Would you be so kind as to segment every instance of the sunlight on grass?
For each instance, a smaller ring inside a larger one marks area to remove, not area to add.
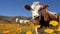
[[[26,25],[17,26],[19,25],[17,24],[0,24],[0,34],[36,34],[35,28],[40,28],[42,26],[40,25],[35,25],[31,22]],[[60,23],[59,25],[57,21],[50,21],[50,25],[55,26],[53,27],[57,27],[53,29],[52,27],[50,28],[43,28],[42,32],[43,30],[42,34],[60,34]],[[41,32],[38,33],[41,34]]]

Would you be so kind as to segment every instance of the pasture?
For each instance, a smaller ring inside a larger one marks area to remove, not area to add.
[[[35,28],[39,28],[40,26],[35,25],[31,22],[26,25],[22,24],[24,25],[14,24],[0,24],[0,34],[36,34],[35,29]],[[60,24],[57,24],[57,21],[55,24],[55,21],[52,25],[54,26],[49,28],[44,27],[41,29],[40,29],[38,34],[60,34]]]
[[[18,24],[0,24],[0,34],[26,34],[26,32],[32,32],[30,33],[35,34],[33,26],[28,27],[30,26],[18,26]]]

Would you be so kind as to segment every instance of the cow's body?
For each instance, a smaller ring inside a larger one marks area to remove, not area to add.
[[[24,23],[29,23],[31,21],[29,20],[19,20],[19,21],[22,25],[22,23],[26,24]]]
[[[40,24],[42,29],[43,26],[48,27],[49,27],[49,23],[51,20],[55,20],[59,22],[58,16],[59,17],[56,13],[50,12],[46,10],[48,8],[43,9],[42,7],[41,12],[41,17]]]

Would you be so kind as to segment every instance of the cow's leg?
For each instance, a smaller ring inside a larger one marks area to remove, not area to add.
[[[38,34],[37,28],[35,28],[35,30],[36,34]]]

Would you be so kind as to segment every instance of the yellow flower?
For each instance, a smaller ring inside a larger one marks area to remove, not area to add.
[[[35,27],[35,26],[33,22],[29,22],[29,24],[27,25],[34,27]]]
[[[60,24],[56,30],[57,31],[59,31],[60,33]]]
[[[22,28],[17,28],[17,32],[20,33],[22,32]]]
[[[27,31],[26,34],[32,34],[32,32],[31,31]]]
[[[4,28],[4,30],[8,30],[8,28]]]
[[[58,22],[53,20],[52,21],[51,20],[49,24],[53,26],[57,26],[58,24]]]
[[[6,25],[5,28],[9,28],[9,25]]]
[[[12,34],[16,34],[16,31],[12,30],[11,33]]]
[[[5,30],[4,29],[3,34],[9,34],[10,31],[9,30]]]
[[[50,34],[54,32],[54,31],[55,30],[51,29],[48,28],[43,31]]]
[[[35,28],[40,28],[41,26],[42,25],[39,25],[35,26]]]

